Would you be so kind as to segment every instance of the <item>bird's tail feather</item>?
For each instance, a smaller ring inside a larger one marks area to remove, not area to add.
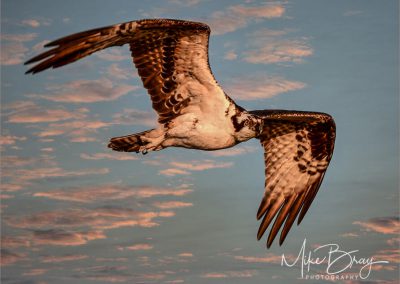
[[[140,147],[141,147],[148,143],[144,141],[141,139],[141,135],[142,136],[153,130],[148,130],[146,131],[125,136],[111,138],[108,147],[115,151],[124,152],[134,152],[138,153],[140,151]]]

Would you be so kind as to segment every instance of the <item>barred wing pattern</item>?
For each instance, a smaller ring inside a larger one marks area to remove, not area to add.
[[[225,100],[225,95],[216,82],[209,67],[208,56],[208,43],[210,31],[209,27],[202,23],[178,20],[160,19],[127,22],[111,26],[89,30],[61,38],[45,45],[54,48],[29,60],[25,64],[42,61],[25,73],[37,73],[49,68],[57,68],[76,61],[97,51],[113,46],[119,46],[129,44],[134,63],[142,80],[144,86],[147,90],[151,98],[153,107],[158,114],[160,123],[164,123],[181,114],[184,108],[191,104],[202,104],[201,95],[211,94]]]
[[[265,161],[265,194],[260,205],[257,215],[257,219],[263,218],[256,238],[260,239],[275,216],[277,216],[267,239],[268,249],[285,221],[279,241],[280,246],[285,239],[297,215],[299,225],[318,191],[333,153],[335,137],[335,125],[333,120],[328,114],[310,112],[265,110],[267,111],[252,111],[252,113],[264,118],[264,127],[259,139],[265,151],[264,155]]]

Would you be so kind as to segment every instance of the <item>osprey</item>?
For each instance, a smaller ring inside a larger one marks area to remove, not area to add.
[[[152,106],[158,115],[158,128],[138,133],[112,138],[108,146],[115,151],[147,153],[151,151],[158,151],[168,147],[180,147],[203,150],[216,150],[232,147],[251,138],[259,139],[264,149],[265,169],[265,192],[257,213],[257,219],[263,218],[258,231],[257,238],[261,238],[273,219],[275,219],[267,240],[268,249],[284,223],[278,244],[282,244],[297,216],[299,225],[318,191],[333,153],[335,137],[335,124],[331,116],[325,113],[282,110],[260,110],[248,111],[236,104],[217,83],[210,69],[208,57],[208,48],[210,29],[206,24],[188,21],[165,19],[152,19],[127,22],[111,26],[94,29],[67,36],[46,44],[51,49],[29,60],[24,64],[39,63],[25,73],[35,74],[49,68],[55,68],[71,63],[95,52],[109,47],[129,44],[133,62],[152,101]]]

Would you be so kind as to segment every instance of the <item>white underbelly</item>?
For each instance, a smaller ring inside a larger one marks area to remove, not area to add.
[[[233,135],[233,128],[231,122],[224,117],[222,118],[216,117],[212,120],[205,118],[200,118],[191,116],[184,119],[186,120],[179,119],[174,122],[174,127],[168,132],[170,137],[171,138],[175,139],[174,146],[206,150],[215,150],[222,149],[234,146],[236,143]]]

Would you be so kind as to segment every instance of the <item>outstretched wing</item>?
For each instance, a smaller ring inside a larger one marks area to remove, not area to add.
[[[264,119],[264,127],[259,138],[265,150],[265,193],[257,214],[257,219],[263,218],[258,231],[257,238],[260,239],[275,216],[277,216],[267,239],[267,247],[269,248],[282,225],[285,221],[281,234],[279,244],[283,243],[297,215],[299,225],[318,191],[333,153],[335,138],[335,124],[331,116],[322,113],[291,111],[271,110],[269,111],[254,111],[250,113],[260,116]]]
[[[45,45],[53,48],[29,60],[25,64],[42,61],[25,73],[37,73],[49,68],[56,68],[73,62],[97,51],[113,46],[120,46],[129,43],[134,63],[146,89],[151,96],[153,107],[159,115],[159,122],[164,123],[177,116],[190,104],[200,104],[205,101],[200,97],[211,94],[210,99],[215,100],[216,104],[227,101],[224,93],[215,80],[210,69],[208,59],[208,43],[210,30],[207,25],[195,22],[163,19],[154,19],[128,22],[111,26],[89,30],[61,38]]]

